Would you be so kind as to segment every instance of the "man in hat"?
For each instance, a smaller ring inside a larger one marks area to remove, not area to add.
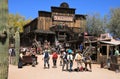
[[[76,55],[75,56],[75,60],[77,64],[77,68],[79,72],[80,68],[82,71],[83,67],[82,62],[83,55],[82,57],[81,51],[77,51]]]
[[[89,65],[89,70],[91,73],[92,69],[91,62],[92,60],[90,56],[90,53],[88,53],[85,57],[85,68],[86,72],[88,69],[87,68],[88,63]]]

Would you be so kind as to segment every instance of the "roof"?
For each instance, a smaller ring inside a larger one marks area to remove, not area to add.
[[[114,39],[110,41],[100,41],[100,42],[112,45],[120,45],[120,41],[114,40]]]
[[[55,34],[55,32],[48,30],[36,30],[33,32],[37,33],[48,34]]]

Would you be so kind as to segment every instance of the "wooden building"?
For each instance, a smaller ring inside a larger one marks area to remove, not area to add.
[[[41,42],[43,44],[45,40],[49,41],[52,44],[54,44],[56,40],[63,43],[63,42],[67,42],[76,44],[79,44],[80,42],[78,43],[78,41],[82,40],[81,38],[80,40],[80,35],[85,31],[86,21],[86,15],[76,14],[75,15],[75,10],[77,9],[73,8],[70,8],[68,4],[64,2],[62,3],[61,3],[59,7],[51,6],[51,12],[45,11],[38,11],[38,17],[33,20],[29,23],[24,26],[24,32],[21,39],[21,44],[24,45],[22,44],[30,45],[32,44],[32,40],[36,39],[36,40]],[[77,46],[78,45],[74,45],[76,49]],[[27,42],[26,40],[27,38]]]

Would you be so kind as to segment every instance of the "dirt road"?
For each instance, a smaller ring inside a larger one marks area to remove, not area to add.
[[[22,69],[18,69],[18,67],[17,66],[9,65],[9,72],[8,79],[120,79],[120,73],[116,73],[116,72],[105,69],[101,69],[99,65],[93,64],[92,67],[92,72],[74,72],[62,71],[61,66],[59,64],[59,58],[57,64],[57,68],[52,68],[52,59],[50,59],[50,69],[44,69],[43,67],[43,63],[42,56],[40,55],[38,55],[38,65],[35,66],[37,67],[32,67],[31,65],[23,66],[23,68]],[[74,61],[74,65],[73,68],[77,67],[76,66],[76,64]]]

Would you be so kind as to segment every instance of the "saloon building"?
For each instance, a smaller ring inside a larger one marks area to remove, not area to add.
[[[32,43],[34,39],[41,42],[41,44],[43,44],[45,40],[49,41],[51,45],[54,45],[56,41],[59,41],[61,43],[67,43],[72,44],[72,47],[77,48],[79,44],[83,41],[82,36],[81,34],[85,31],[86,21],[86,15],[81,14],[77,14],[75,13],[76,9],[74,8],[70,8],[68,4],[64,2],[62,3],[61,3],[59,7],[53,6],[51,6],[51,12],[45,11],[38,11],[38,17],[34,19],[29,23],[24,26],[24,32],[22,36],[21,37],[21,45],[32,45]]]

